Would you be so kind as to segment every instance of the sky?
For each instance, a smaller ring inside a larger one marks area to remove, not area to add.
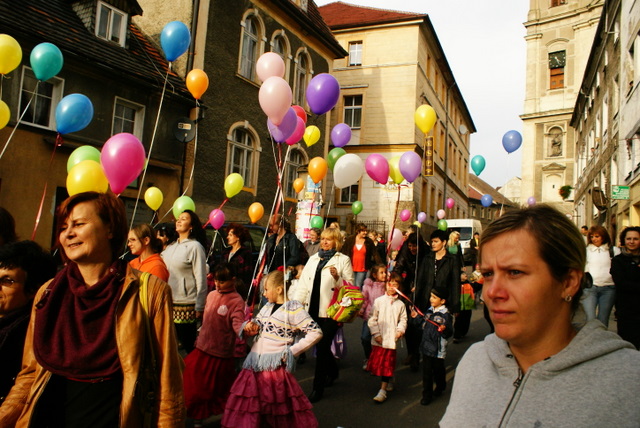
[[[428,14],[465,102],[469,110],[477,131],[471,135],[469,163],[475,155],[482,155],[486,162],[486,167],[479,177],[494,187],[502,186],[513,176],[521,176],[521,149],[508,155],[502,146],[502,136],[509,130],[522,131],[522,123],[519,117],[523,110],[525,91],[526,32],[523,24],[526,20],[529,2],[524,0],[397,0],[393,2],[386,0],[347,0],[343,3],[393,10]],[[334,0],[314,0],[318,7],[334,2]]]

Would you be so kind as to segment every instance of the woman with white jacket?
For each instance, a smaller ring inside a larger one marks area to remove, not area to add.
[[[338,366],[331,351],[331,344],[339,326],[337,322],[327,316],[326,310],[330,303],[335,289],[340,288],[345,280],[353,284],[353,272],[350,258],[340,252],[343,238],[338,229],[327,228],[321,234],[320,249],[317,253],[310,257],[302,272],[297,286],[292,292],[291,299],[300,301],[311,316],[319,325],[322,330],[323,336],[316,346],[317,359],[312,393],[310,394],[309,399],[313,404],[322,398],[325,386],[330,386],[338,376]]]
[[[614,252],[617,248],[610,248],[611,242],[610,236],[604,227],[597,225],[591,227],[588,232],[587,239],[587,260],[585,268],[586,272],[590,273],[593,280],[593,286],[589,288],[585,288],[581,302],[585,312],[588,321],[598,318],[607,328],[609,319],[615,300],[615,288],[613,279],[610,273],[611,263],[611,258],[615,255],[619,254],[619,250]]]

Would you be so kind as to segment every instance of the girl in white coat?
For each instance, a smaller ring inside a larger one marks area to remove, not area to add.
[[[322,232],[319,252],[310,257],[303,270],[297,286],[292,292],[291,299],[301,302],[309,314],[318,324],[322,330],[323,336],[316,346],[317,359],[312,393],[308,397],[313,404],[322,398],[325,386],[331,386],[338,377],[339,369],[331,351],[331,344],[338,328],[338,323],[327,316],[326,310],[330,303],[335,289],[340,288],[345,280],[353,284],[353,272],[350,258],[339,252],[342,244],[342,236],[338,230],[329,228]]]

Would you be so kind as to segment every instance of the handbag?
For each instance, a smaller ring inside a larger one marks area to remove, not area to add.
[[[352,322],[356,317],[364,302],[364,296],[358,287],[344,280],[343,286],[335,290],[329,306],[326,311],[328,317],[338,322],[347,323]]]
[[[157,414],[155,407],[157,399],[156,393],[158,389],[159,382],[157,372],[157,362],[156,355],[151,334],[151,325],[149,315],[148,284],[150,273],[144,272],[140,275],[139,282],[139,298],[142,308],[144,320],[145,339],[143,347],[139,374],[135,389],[135,395],[143,417],[143,423],[142,427],[147,428],[157,425],[155,419]]]

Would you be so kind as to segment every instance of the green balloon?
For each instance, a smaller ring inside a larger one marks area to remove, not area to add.
[[[195,212],[195,204],[193,200],[188,196],[181,196],[175,200],[174,204],[172,209],[175,220],[186,210],[190,210]]]
[[[443,219],[442,219],[438,221],[437,226],[439,230],[446,231],[448,227],[447,221]]]
[[[76,165],[81,162],[85,160],[92,160],[100,163],[100,151],[96,148],[92,146],[85,145],[77,148],[72,152],[68,159],[67,166],[67,173]]]
[[[322,229],[324,224],[323,218],[320,216],[315,216],[311,218],[310,222],[310,226],[313,228],[315,228]]]
[[[346,154],[346,152],[344,149],[337,147],[328,152],[326,161],[330,170],[333,171],[334,167],[336,163],[339,158]]]
[[[352,205],[352,212],[354,215],[358,215],[363,209],[363,205],[361,201],[354,201]]]

